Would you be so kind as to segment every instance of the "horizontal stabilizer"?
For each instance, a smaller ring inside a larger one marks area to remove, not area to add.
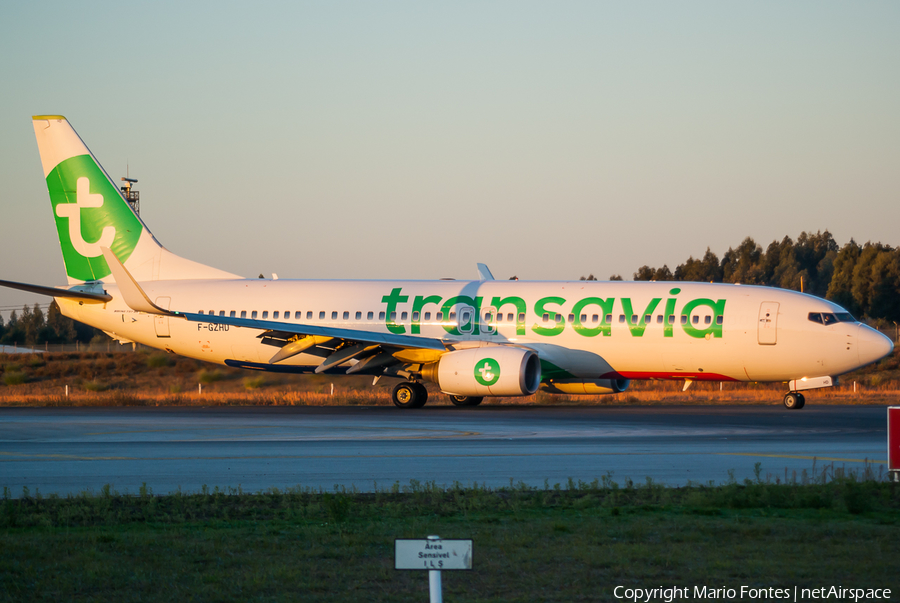
[[[51,287],[0,280],[0,286],[54,297],[69,298],[92,302],[110,302],[113,298],[104,291],[103,293],[74,289],[60,289]]]

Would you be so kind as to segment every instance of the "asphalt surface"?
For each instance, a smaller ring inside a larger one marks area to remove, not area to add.
[[[390,407],[112,408],[0,408],[0,487],[9,487],[12,496],[21,496],[25,486],[34,494],[97,492],[107,483],[118,492],[136,493],[144,482],[157,494],[175,491],[199,491],[201,487],[240,488],[245,492],[297,486],[331,490],[336,484],[368,491],[414,480],[444,485],[477,483],[495,487],[521,482],[534,486],[610,476],[615,482],[652,480],[666,484],[717,483],[754,477],[754,464],[761,463],[761,478],[788,478],[829,465],[859,470],[865,461],[886,464],[886,409],[882,406],[808,406],[800,411],[789,411],[780,406],[728,407],[583,407],[571,408],[497,407],[485,406],[473,409],[435,407],[409,411]]]

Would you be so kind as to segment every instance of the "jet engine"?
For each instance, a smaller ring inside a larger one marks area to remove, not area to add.
[[[581,395],[594,395],[615,394],[624,392],[630,384],[630,379],[612,379],[586,380],[560,380],[552,379],[542,385],[542,389],[548,392],[558,394]]]
[[[527,396],[536,392],[541,383],[541,367],[539,357],[534,351],[521,348],[502,346],[486,346],[488,347],[459,350],[443,354],[438,362],[427,366],[422,373],[424,378],[436,383],[444,393],[460,396],[482,397],[487,396]]]

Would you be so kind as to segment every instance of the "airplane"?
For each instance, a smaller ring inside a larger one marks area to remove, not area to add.
[[[560,282],[495,280],[486,265],[478,264],[478,280],[302,280],[245,278],[180,257],[161,246],[63,115],[38,115],[33,122],[69,284],[56,287],[1,281],[1,285],[55,297],[63,315],[98,328],[120,343],[136,342],[175,354],[232,367],[279,373],[356,374],[399,379],[392,391],[392,402],[400,408],[421,408],[429,398],[424,383],[432,383],[457,406],[474,406],[491,397],[530,396],[540,389],[556,394],[611,394],[625,392],[632,380],[679,380],[686,388],[694,381],[787,382],[784,407],[797,410],[805,406],[804,391],[836,385],[838,376],[879,360],[893,352],[892,340],[853,318],[844,308],[822,298],[783,289],[722,283],[591,281]]]

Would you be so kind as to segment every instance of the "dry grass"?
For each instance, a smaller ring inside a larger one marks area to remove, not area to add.
[[[397,381],[385,378],[373,387],[371,377],[350,376],[261,374],[256,372],[213,366],[189,359],[146,352],[131,353],[57,353],[40,356],[0,355],[0,375],[12,376],[0,382],[0,406],[199,406],[222,405],[307,406],[390,405],[390,390]],[[694,383],[685,393],[682,382],[662,381],[634,381],[624,394],[603,396],[580,396],[552,395],[541,392],[529,397],[491,399],[486,405],[566,405],[593,406],[650,405],[709,405],[724,404],[779,405],[785,388],[783,384],[723,383]],[[815,404],[891,404],[900,400],[900,353],[895,352],[892,356],[876,364],[841,378],[840,387],[811,391],[806,394],[809,402]],[[429,406],[450,405],[449,399],[430,384]]]

